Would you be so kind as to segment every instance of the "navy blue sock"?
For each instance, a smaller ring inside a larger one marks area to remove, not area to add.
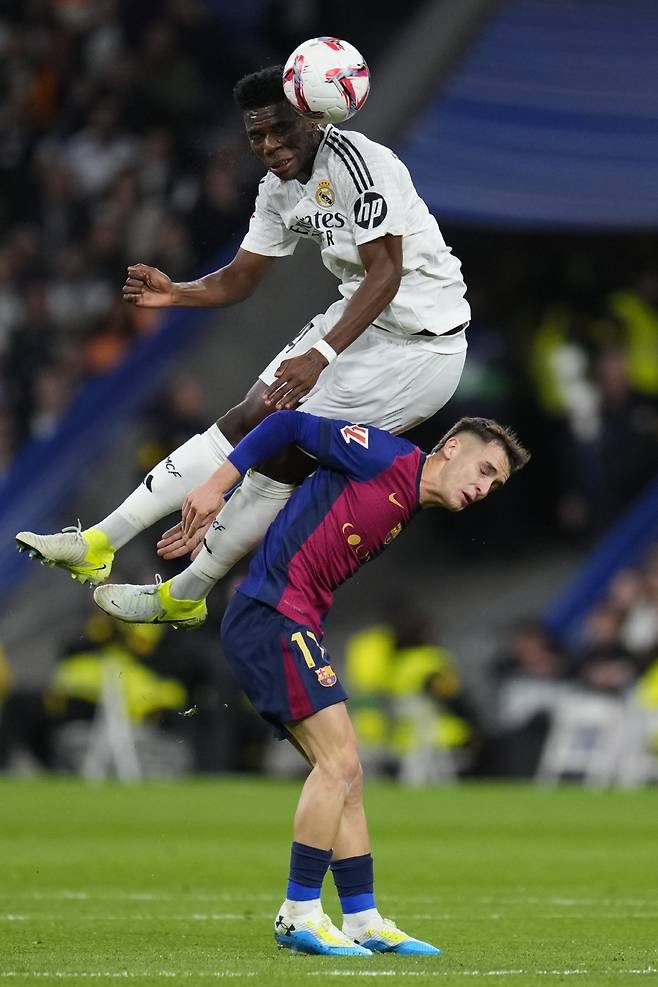
[[[322,882],[327,871],[332,854],[332,850],[325,850],[299,843],[293,841],[291,850],[290,871],[286,899],[297,901],[307,901],[320,897]]]
[[[331,863],[331,868],[344,916],[375,907],[373,863],[372,855],[368,854],[338,860]]]

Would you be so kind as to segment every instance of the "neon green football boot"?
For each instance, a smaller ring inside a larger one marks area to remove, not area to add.
[[[150,585],[106,584],[97,588],[94,592],[94,599],[98,606],[110,615],[128,623],[169,623],[175,628],[192,628],[200,625],[206,620],[207,610],[205,599],[199,600],[177,600],[171,594],[172,579],[164,582],[156,575],[156,582]]]
[[[111,545],[107,536],[103,531],[92,528],[83,531],[79,525],[65,528],[58,534],[42,535],[26,531],[17,532],[16,543],[19,552],[27,551],[29,556],[44,565],[62,568],[70,573],[72,577],[82,583],[100,583],[109,577],[116,548]]]

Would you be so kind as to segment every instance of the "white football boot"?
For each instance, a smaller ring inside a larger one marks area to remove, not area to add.
[[[274,924],[274,936],[280,948],[286,948],[295,953],[336,956],[371,956],[372,951],[357,944],[337,928],[331,921],[330,917],[319,908],[302,918],[293,918],[287,915],[282,905]]]
[[[122,584],[107,584],[97,587],[94,593],[94,599],[98,606],[111,616],[130,623],[170,623],[175,628],[193,628],[203,623],[207,615],[206,600],[179,600],[171,596],[171,579],[164,582],[156,575],[156,583],[144,585]]]
[[[71,576],[82,583],[100,583],[109,576],[115,552],[106,534],[102,530],[92,528],[82,531],[79,522],[77,526],[67,527],[57,534],[42,535],[27,531],[17,532],[16,543],[19,552],[27,552],[30,558],[34,559],[45,565],[58,567],[70,572]]]

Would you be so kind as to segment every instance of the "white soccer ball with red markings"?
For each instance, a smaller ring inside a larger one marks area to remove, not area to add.
[[[302,115],[322,123],[340,123],[355,115],[363,105],[368,95],[370,87],[369,70],[363,57],[354,46],[343,40],[331,37],[320,37],[303,42],[292,52],[285,65],[283,77],[283,86],[286,97],[295,110]]]

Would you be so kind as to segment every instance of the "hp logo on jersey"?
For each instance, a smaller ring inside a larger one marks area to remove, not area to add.
[[[387,212],[387,205],[385,200],[381,194],[370,191],[366,191],[359,196],[354,205],[354,216],[356,224],[363,229],[368,229],[375,228],[381,224],[386,216]]]

